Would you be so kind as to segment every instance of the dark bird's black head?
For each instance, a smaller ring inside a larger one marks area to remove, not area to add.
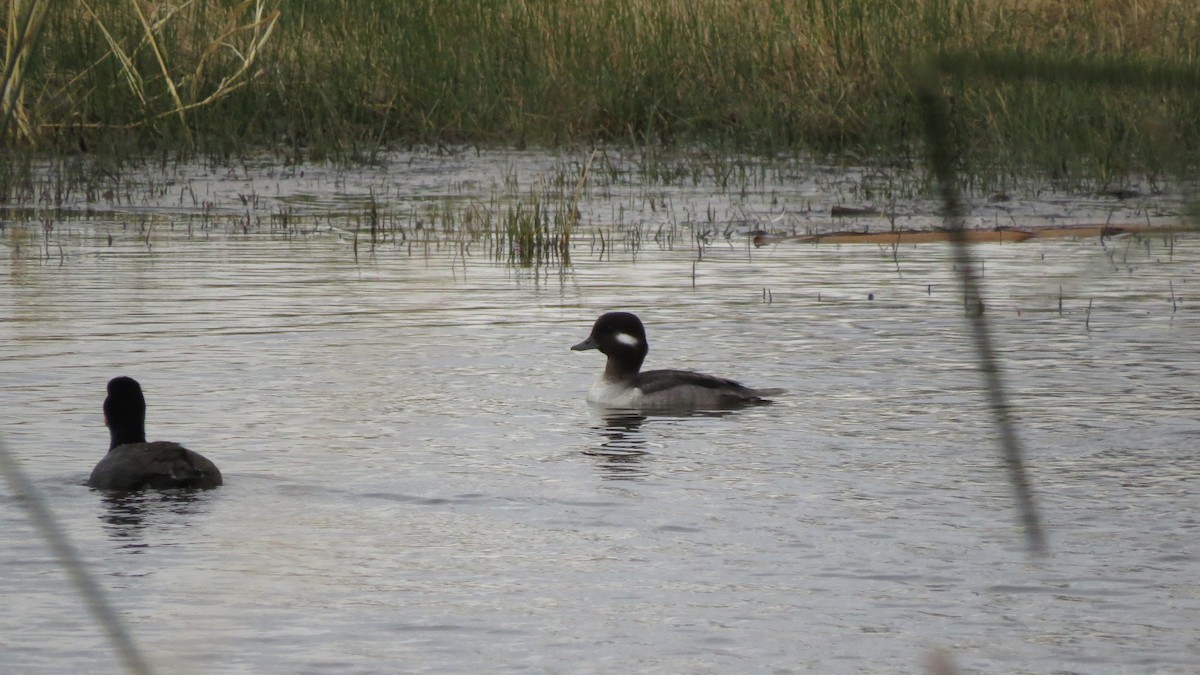
[[[587,339],[571,347],[575,351],[595,349],[609,357],[607,372],[611,377],[628,377],[637,374],[648,352],[648,346],[644,326],[637,316],[628,312],[610,312],[602,315],[597,319]]]
[[[146,404],[140,385],[136,380],[128,377],[118,377],[109,381],[107,387],[107,396],[103,406],[106,424],[110,431],[110,449],[123,444],[145,442],[144,426],[145,422]]]

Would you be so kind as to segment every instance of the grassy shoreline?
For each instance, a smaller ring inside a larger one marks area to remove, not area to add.
[[[597,143],[694,147],[772,154],[811,153],[904,161],[921,155],[920,127],[910,81],[911,63],[940,49],[987,50],[1003,47],[1051,57],[1119,59],[1200,70],[1200,14],[1189,0],[918,0],[908,4],[873,0],[668,0],[574,0],[562,3],[498,0],[359,3],[334,0],[273,0],[191,4],[180,8],[102,0],[87,5],[68,3],[48,11],[43,38],[20,65],[23,89],[4,143],[11,152],[86,152],[109,156],[238,156],[266,149],[297,160],[369,161],[378,150],[415,144],[585,146]],[[1134,172],[1176,171],[1200,150],[1200,93],[1077,84],[1004,82],[968,77],[947,82],[959,142],[974,165],[964,169],[1081,173],[1100,180]]]

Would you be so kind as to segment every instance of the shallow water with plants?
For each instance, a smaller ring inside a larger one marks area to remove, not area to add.
[[[0,278],[0,400],[5,444],[36,483],[153,664],[165,672],[916,672],[942,651],[962,668],[987,672],[1192,672],[1200,659],[1198,495],[1200,237],[1186,233],[1043,239],[977,246],[987,316],[998,343],[1050,550],[1040,559],[1026,552],[967,331],[951,253],[945,245],[811,245],[791,236],[821,231],[929,227],[939,221],[917,178],[903,172],[688,156],[678,158],[530,153],[392,155],[373,168],[190,165],[120,170],[90,185],[69,180],[64,165],[45,166],[5,206]],[[0,492],[0,665],[10,672],[119,672],[116,656],[10,489]],[[569,350],[608,309],[634,310],[648,325],[651,367],[685,367],[788,390],[775,404],[710,416],[609,415],[583,401],[602,358]],[[108,443],[101,412],[105,381],[118,374],[139,378],[149,400],[148,435],[184,443],[219,464],[227,484],[210,492],[105,496],[82,485]],[[1186,205],[1165,186],[1142,182],[1123,195],[1071,193],[1045,183],[990,189],[972,196],[972,226],[1068,222],[1180,223]],[[833,218],[837,205],[863,208],[856,217]]]

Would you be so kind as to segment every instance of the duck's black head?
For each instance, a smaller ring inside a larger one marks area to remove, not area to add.
[[[118,377],[109,381],[107,387],[107,396],[103,406],[106,424],[110,431],[110,449],[123,444],[145,442],[144,426],[145,422],[146,403],[139,383],[134,379],[127,377]]]
[[[612,375],[637,373],[648,352],[648,346],[644,326],[637,316],[628,312],[610,312],[602,315],[595,322],[588,338],[570,349],[578,351],[597,349],[610,358],[608,369]]]

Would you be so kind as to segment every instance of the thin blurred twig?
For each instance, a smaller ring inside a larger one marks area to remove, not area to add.
[[[965,228],[965,214],[958,191],[954,150],[952,146],[945,102],[942,98],[940,72],[932,67],[927,67],[917,77],[917,93],[925,128],[928,158],[937,180],[939,193],[943,203],[943,218],[953,246],[955,263],[964,292],[966,308],[989,403],[1000,438],[1004,460],[1015,495],[1020,520],[1024,528],[1030,550],[1038,555],[1045,551],[1045,537],[1036,506],[1032,487],[1025,468],[1022,447],[1008,401],[998,357],[994,348],[988,321],[983,310],[979,279]]]
[[[140,675],[149,675],[154,672],[140,651],[120,618],[112,607],[100,585],[88,574],[78,553],[57,521],[49,507],[4,444],[0,440],[0,472],[12,490],[17,502],[23,506],[29,514],[31,520],[63,567],[95,619],[104,629],[128,672]]]
[[[956,265],[964,291],[971,328],[985,382],[989,401],[1000,436],[1005,461],[1031,551],[1045,551],[1045,539],[1023,457],[1023,452],[1008,402],[999,361],[994,348],[988,322],[984,315],[979,279],[965,232],[964,211],[958,190],[957,159],[945,98],[942,93],[943,77],[968,78],[993,78],[1006,81],[1036,80],[1140,88],[1193,90],[1200,85],[1200,70],[1150,58],[1134,62],[1127,59],[1044,56],[1012,50],[944,50],[917,66],[914,83],[924,125],[929,163],[935,175],[943,205],[944,222],[951,235]]]

